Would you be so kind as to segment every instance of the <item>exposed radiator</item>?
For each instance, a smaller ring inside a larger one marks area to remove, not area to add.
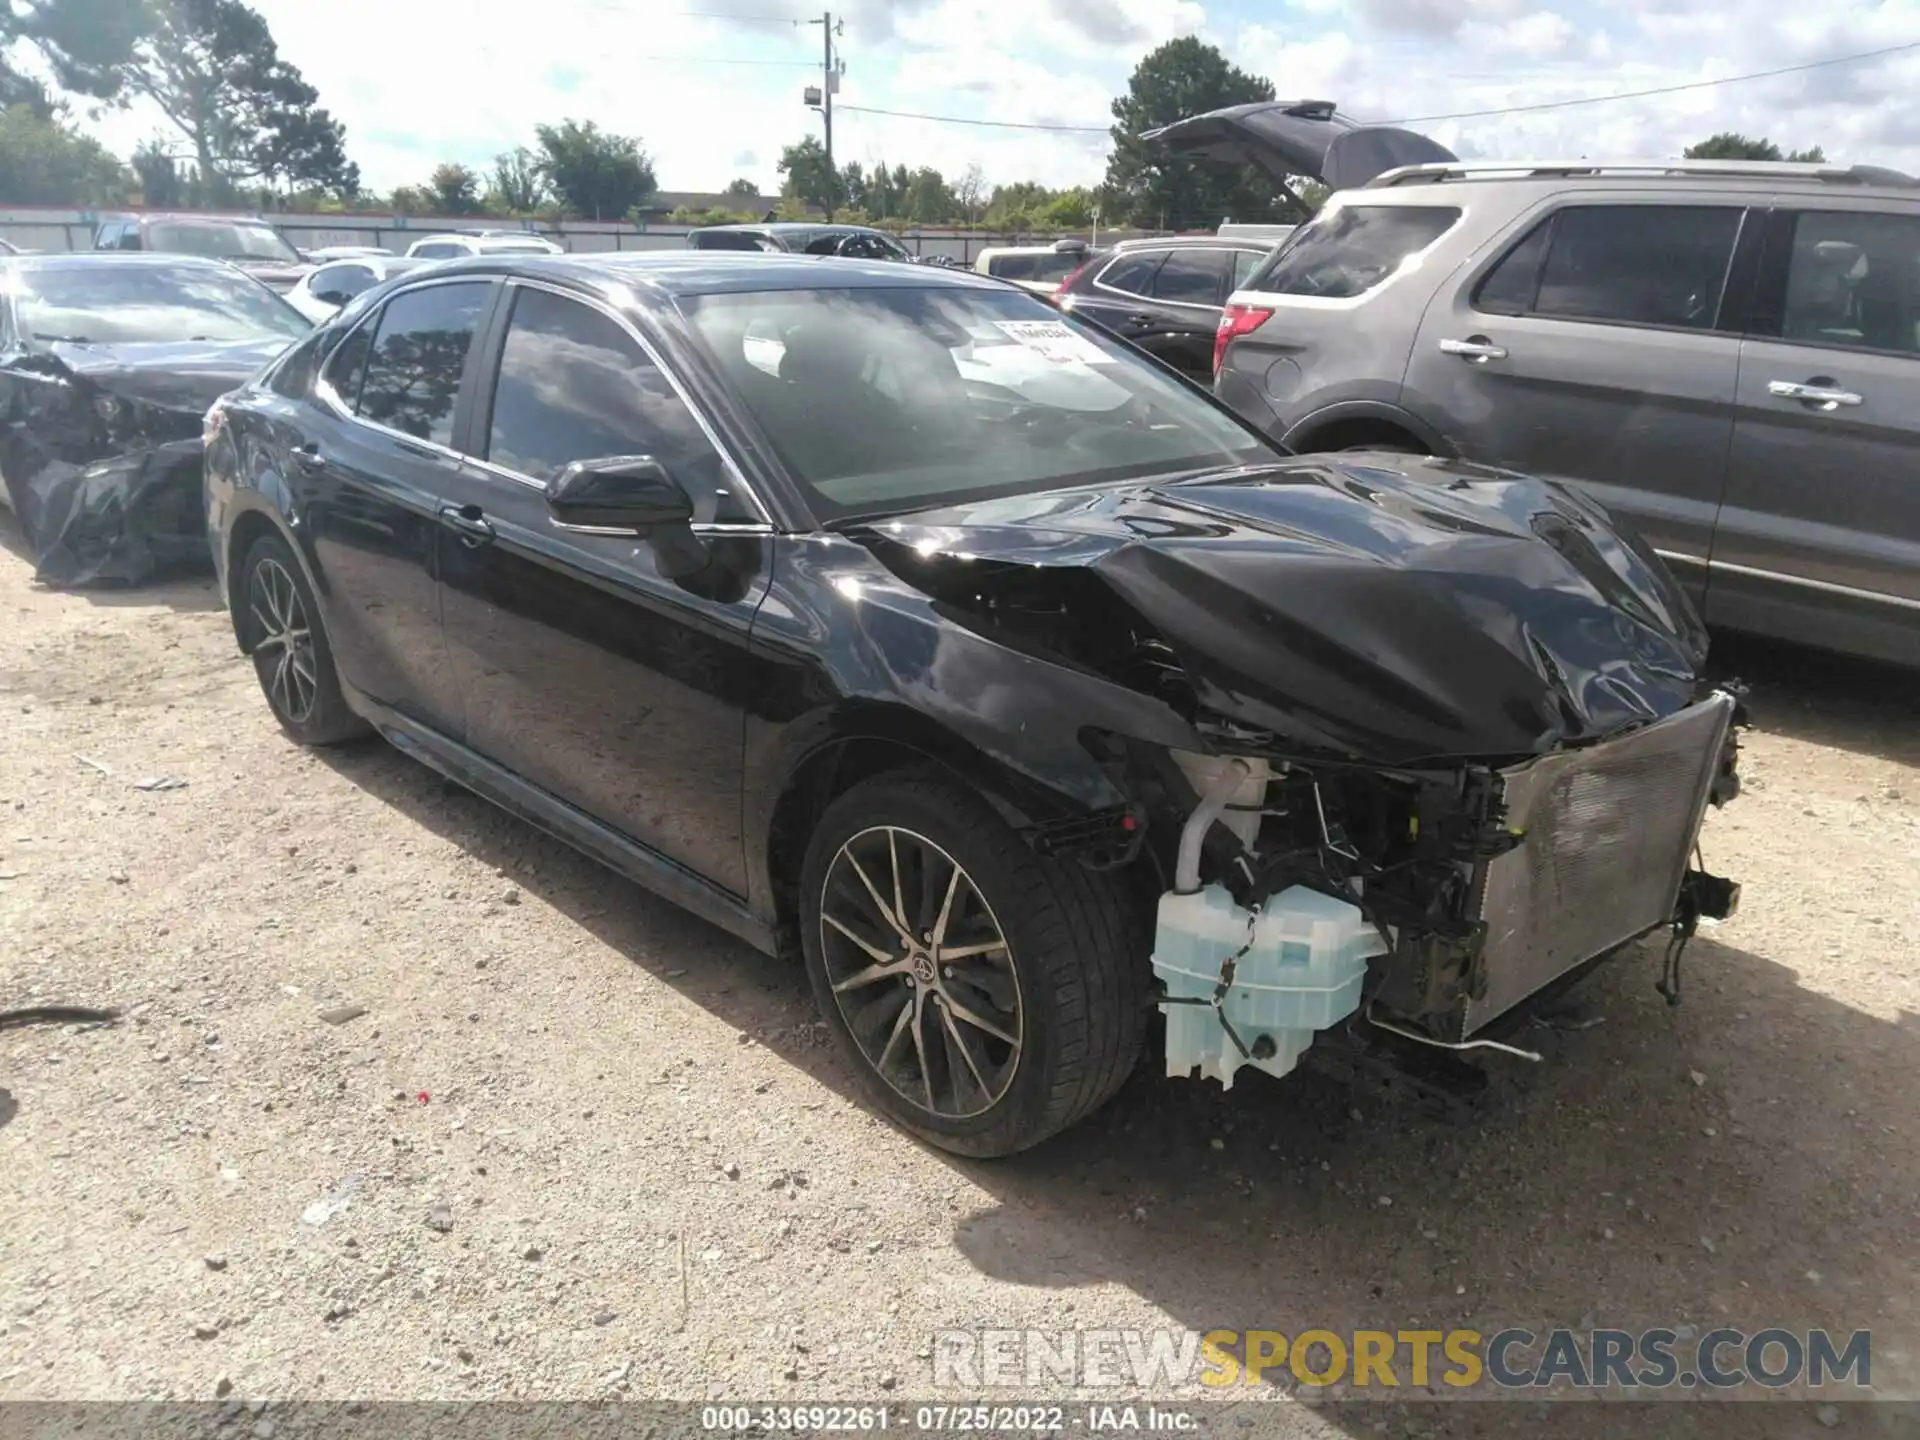
[[[1472,1033],[1578,964],[1666,922],[1674,911],[1734,710],[1733,696],[1720,693],[1643,730],[1584,749],[1562,752],[1501,772],[1509,824],[1526,832],[1520,846],[1488,863],[1479,881],[1477,915],[1488,924],[1483,956],[1484,992],[1467,1003],[1462,1033]]]

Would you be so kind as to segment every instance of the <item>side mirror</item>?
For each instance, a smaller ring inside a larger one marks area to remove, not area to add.
[[[690,523],[693,517],[692,501],[682,487],[651,456],[618,456],[571,462],[547,486],[547,505],[555,520],[565,524],[638,531]]]
[[[556,522],[568,525],[645,534],[654,553],[659,574],[671,580],[685,580],[705,570],[712,558],[705,542],[692,532],[693,503],[686,491],[651,456],[618,456],[572,462],[546,485],[548,510]]]

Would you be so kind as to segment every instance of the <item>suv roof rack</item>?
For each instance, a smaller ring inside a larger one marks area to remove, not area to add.
[[[1841,166],[1792,162],[1691,160],[1630,162],[1573,161],[1497,161],[1407,166],[1385,172],[1368,183],[1367,189],[1452,181],[1549,178],[1638,179],[1663,176],[1773,180],[1809,180],[1823,183],[1920,187],[1920,179],[1892,169],[1867,165]]]

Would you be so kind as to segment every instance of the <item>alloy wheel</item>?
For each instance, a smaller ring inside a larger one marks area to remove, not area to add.
[[[305,722],[313,712],[318,690],[312,631],[292,575],[273,558],[257,561],[249,579],[248,600],[255,633],[253,653],[270,701],[284,719],[296,725]]]
[[[935,842],[904,828],[877,825],[855,834],[840,847],[827,871],[820,899],[820,946],[831,991],[849,1031],[869,1066],[907,1101],[940,1117],[958,1120],[987,1111],[1006,1094],[1020,1065],[1022,1024],[1020,983],[1012,951],[992,909],[964,869]]]

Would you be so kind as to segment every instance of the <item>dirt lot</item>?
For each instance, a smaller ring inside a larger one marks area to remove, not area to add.
[[[1721,663],[1755,682],[1746,797],[1708,822],[1708,863],[1746,884],[1743,913],[1692,949],[1681,1009],[1655,995],[1652,952],[1613,965],[1577,991],[1572,1022],[1531,1031],[1548,1063],[1511,1067],[1480,1123],[1450,1127],[1307,1078],[1244,1077],[1233,1090],[1142,1075],[1100,1117],[1041,1152],[999,1165],[964,1164],[916,1145],[863,1113],[811,1013],[801,976],[631,887],[377,743],[327,755],[302,754],[273,727],[209,585],[190,581],[121,596],[43,593],[0,518],[0,1007],[57,1002],[125,1007],[135,1018],[111,1029],[36,1028],[0,1034],[0,1078],[18,1107],[0,1134],[0,1397],[211,1397],[224,1380],[238,1397],[907,1397],[932,1395],[931,1332],[944,1327],[1406,1328],[1695,1325],[1872,1327],[1877,1386],[1920,1395],[1920,1024],[1920,689],[1910,677],[1742,644]],[[1883,1431],[1868,1412],[1716,1406],[1729,1434]],[[1393,1433],[1469,1433],[1540,1411],[1533,1404],[1394,1411]],[[1388,1411],[1281,1406],[1298,1434],[1376,1434]],[[367,1013],[335,1026],[318,1012],[350,1003]]]

